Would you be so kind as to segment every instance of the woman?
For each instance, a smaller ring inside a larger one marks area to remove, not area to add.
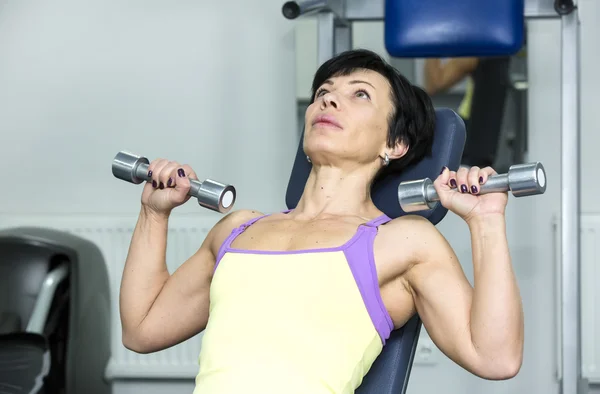
[[[348,51],[330,60],[318,68],[313,85],[313,99],[305,114],[304,150],[313,166],[300,202],[294,210],[267,215],[247,210],[232,212],[213,227],[197,252],[170,276],[165,261],[168,218],[172,209],[188,200],[189,178],[198,179],[191,167],[159,158],[150,164],[152,182],[144,186],[141,209],[124,270],[120,302],[124,346],[136,352],[149,353],[175,345],[204,330],[196,392],[204,394],[225,393],[351,393],[359,385],[393,329],[400,327],[417,312],[435,344],[450,358],[470,372],[487,379],[508,379],[520,370],[523,345],[522,307],[508,251],[504,216],[507,193],[478,195],[478,189],[495,170],[488,168],[461,169],[456,173],[444,168],[434,184],[443,205],[467,221],[472,237],[475,289],[470,286],[451,247],[431,223],[417,216],[406,216],[392,220],[374,206],[369,192],[376,177],[420,160],[431,148],[435,115],[429,97],[371,51]]]

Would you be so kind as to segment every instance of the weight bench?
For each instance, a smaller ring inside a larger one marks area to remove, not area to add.
[[[372,192],[373,200],[377,207],[392,219],[405,215],[398,202],[398,187],[401,182],[427,178],[434,179],[438,177],[443,166],[456,170],[459,166],[466,138],[464,122],[453,110],[445,108],[436,109],[436,128],[431,156],[397,174],[391,174],[374,185]],[[356,394],[395,394],[404,393],[407,387],[413,359],[421,327],[419,316],[415,315],[401,328],[392,332],[381,353],[364,379]],[[302,143],[304,133],[302,133],[286,194],[286,203],[289,209],[295,208],[302,194],[312,166],[306,159],[306,155],[303,150]],[[440,203],[434,209],[415,213],[428,219],[434,224],[440,223],[448,211]]]
[[[20,227],[0,230],[0,392],[10,394],[76,394],[80,393],[107,394],[111,393],[111,385],[103,378],[110,354],[110,291],[106,264],[100,250],[95,244],[69,233],[50,229],[30,227]]]

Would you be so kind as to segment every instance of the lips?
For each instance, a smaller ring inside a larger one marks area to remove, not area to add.
[[[318,115],[313,121],[313,126],[319,124],[328,125],[336,127],[341,129],[342,127],[340,123],[338,122],[336,118],[330,115]]]

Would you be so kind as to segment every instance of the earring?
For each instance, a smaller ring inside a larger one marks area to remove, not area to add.
[[[306,154],[306,158],[309,163],[311,163],[310,157],[307,155]]]
[[[383,159],[382,158],[383,164],[384,167],[388,165],[389,165],[390,160],[388,155],[386,152],[385,155]]]

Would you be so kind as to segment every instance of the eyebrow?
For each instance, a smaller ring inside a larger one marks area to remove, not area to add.
[[[353,80],[348,83],[350,84],[359,84],[361,83],[366,84],[370,86],[375,90],[377,89],[370,83],[362,80]],[[329,79],[324,82],[324,84],[326,84],[333,85],[333,81],[332,81]]]

